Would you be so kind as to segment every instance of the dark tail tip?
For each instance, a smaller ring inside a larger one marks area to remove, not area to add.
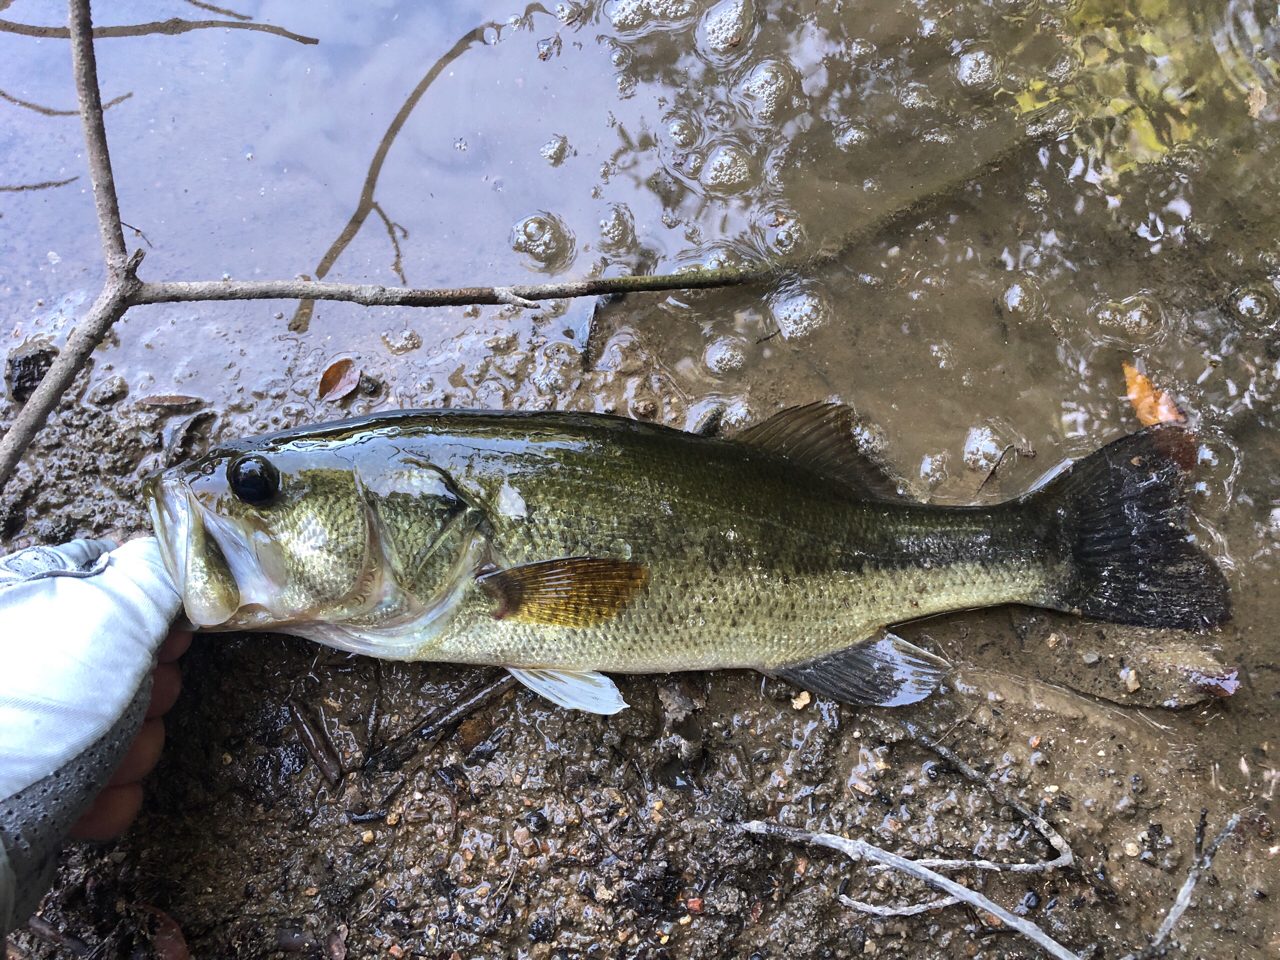
[[[1061,601],[1062,608],[1113,622],[1146,627],[1200,629],[1218,625],[1231,618],[1230,593],[1226,578],[1214,560],[1189,540],[1186,478],[1197,457],[1194,436],[1172,424],[1154,426],[1116,441],[1075,464],[1070,472],[1052,483],[1044,494],[1054,499],[1063,523],[1062,530],[1076,570],[1075,581]]]

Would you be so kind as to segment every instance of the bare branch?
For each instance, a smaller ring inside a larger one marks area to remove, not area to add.
[[[186,2],[194,6],[208,11],[226,16],[229,16],[242,21],[251,21],[253,17],[240,13],[197,0],[186,0]]]
[[[86,146],[86,154],[93,186],[101,239],[109,275],[119,279],[127,257],[110,160],[97,75],[90,6],[89,0],[69,0],[69,30],[72,43],[72,60]]]
[[[406,99],[383,135],[368,168],[357,207],[348,222],[322,258],[315,271],[316,280],[323,279],[341,254],[356,236],[369,216],[375,209],[375,192],[384,162],[396,138],[427,90],[444,69],[477,42],[483,42],[486,30],[501,27],[495,23],[486,23],[468,32],[448,51],[432,65]],[[306,332],[314,309],[313,299],[303,298],[289,324],[289,330],[296,332]]]
[[[817,833],[785,827],[772,822],[752,821],[741,825],[741,830],[760,835],[779,837],[791,842],[822,846],[842,852],[854,860],[867,860],[888,866],[914,877],[960,901],[992,915],[1009,927],[1036,943],[1057,960],[1080,960],[1079,956],[1048,936],[1035,923],[1015,915],[979,893],[917,863],[860,840],[846,839],[829,833]]]
[[[56,181],[48,181],[32,184],[4,186],[0,186],[0,193],[9,192],[21,192],[54,188],[66,185],[79,179],[80,177],[76,176],[67,179]]]
[[[376,306],[438,307],[442,306],[516,304],[523,306],[536,306],[532,302],[633,292],[712,288],[748,283],[773,277],[773,270],[758,267],[745,269],[700,270],[668,275],[618,277],[535,285],[425,289],[296,281],[232,281],[143,283],[129,301],[135,305],[174,302],[274,299],[332,300]]]
[[[1010,807],[1030,823],[1058,855],[1053,861],[1026,864],[1000,863],[984,860],[957,860],[923,859],[914,861],[920,865],[941,869],[961,869],[968,868],[1009,872],[1042,872],[1046,870],[1070,867],[1074,861],[1073,853],[1065,840],[1048,821],[1038,815],[1025,804],[1005,791],[995,782],[981,774],[950,749],[928,737],[913,723],[903,720],[901,725],[915,741],[954,765],[967,779],[982,786],[997,802]]]
[[[128,307],[130,294],[138,283],[135,276],[136,267],[142,260],[142,252],[138,251],[122,265],[120,272],[111,274],[103,291],[86,317],[80,320],[65,346],[0,441],[0,488],[8,480],[25,450],[101,340]]]
[[[80,110],[60,110],[46,107],[14,97],[3,90],[0,90],[0,98],[15,105],[28,109],[43,115],[52,117],[65,116],[79,116]],[[104,111],[132,97],[132,91],[114,99],[103,106]]]
[[[107,272],[107,283],[88,315],[79,322],[59,355],[0,442],[0,487],[6,482],[34,436],[113,324],[124,314],[139,283],[135,272],[144,255],[139,249],[131,258],[127,255],[112,174],[96,68],[89,0],[69,0],[69,35],[71,39],[73,67],[86,145],[86,155],[92,181]]]
[[[319,39],[299,35],[274,25],[235,21],[192,21],[173,18],[167,20],[131,25],[96,28],[93,32],[94,39],[126,37],[160,34],[165,35],[177,35],[197,30],[222,28],[259,31],[283,37],[304,44],[319,44]],[[0,31],[31,37],[44,38],[67,39],[71,36],[67,28],[29,25],[0,19]]]

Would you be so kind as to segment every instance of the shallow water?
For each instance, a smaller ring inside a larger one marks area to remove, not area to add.
[[[1240,671],[1241,690],[1228,701],[1194,713],[1158,714],[1188,758],[1185,783],[1165,784],[1171,819],[1243,809],[1264,816],[1274,790],[1280,693],[1276,552],[1280,549],[1280,474],[1274,430],[1280,364],[1280,190],[1276,11],[1241,3],[841,3],[827,4],[622,0],[541,8],[497,4],[248,5],[238,11],[321,41],[315,46],[244,30],[102,40],[97,47],[104,101],[125,96],[106,116],[128,242],[146,249],[145,279],[325,279],[418,286],[525,283],[736,261],[780,264],[776,281],[728,291],[559,302],[542,311],[484,307],[424,311],[278,302],[135,308],[96,357],[89,387],[123,377],[110,463],[68,452],[75,434],[37,453],[56,469],[25,468],[3,532],[17,539],[141,525],[135,476],[214,439],[375,410],[422,406],[606,410],[683,426],[716,405],[732,428],[786,405],[833,397],[855,405],[918,494],[950,503],[1017,494],[1050,468],[1137,427],[1120,364],[1131,361],[1177,399],[1200,433],[1196,535],[1227,567],[1238,606],[1233,624],[1202,642]],[[76,117],[46,115],[12,101],[65,110],[75,104],[65,41],[0,35],[0,188],[81,178],[64,186],[0,193],[0,298],[5,348],[42,334],[59,338],[101,287],[101,260]],[[997,611],[927,625],[957,659],[1000,670],[979,651],[1026,634]],[[1277,928],[1262,899],[1225,930],[1191,927],[1200,949],[1226,957],[1274,947]],[[1239,851],[1233,890],[1276,893],[1275,850],[1258,827]],[[99,25],[214,15],[183,4],[120,3],[96,11]],[[350,356],[371,381],[341,404],[317,399],[321,371]],[[59,5],[19,0],[2,15],[29,23],[62,23]],[[1045,652],[1026,648],[1003,670],[1041,681]],[[189,422],[190,409],[138,402],[171,395],[196,397],[210,411]],[[92,505],[67,494],[78,470],[100,495]],[[1110,679],[1084,691],[1128,702]],[[1008,707],[1006,735],[1020,735],[1027,720]],[[337,252],[348,221],[363,210],[363,223]],[[1057,761],[1082,777],[1084,754]]]

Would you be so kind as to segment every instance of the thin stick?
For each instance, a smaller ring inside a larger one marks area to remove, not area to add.
[[[111,170],[94,56],[89,0],[68,0],[73,66],[82,115],[87,158],[94,189],[95,201],[107,270],[107,281],[95,304],[78,324],[65,345],[0,442],[0,487],[7,481],[31,441],[112,325],[124,314],[139,283],[135,272],[143,257],[141,250],[127,257]]]
[[[1230,819],[1221,832],[1212,840],[1202,856],[1197,852],[1197,858],[1177,896],[1174,905],[1158,930],[1151,944],[1142,950],[1128,954],[1123,960],[1148,960],[1161,952],[1161,946],[1190,904],[1193,891],[1203,873],[1209,869],[1220,847],[1239,825],[1241,815],[1237,812]],[[1203,836],[1203,818],[1197,832],[1198,842]]]
[[[4,186],[0,186],[0,192],[21,192],[48,189],[66,185],[79,179],[79,177],[75,176],[67,179],[55,181],[48,181],[32,184],[28,184]]]
[[[423,741],[428,750],[452,727],[511,689],[516,683],[515,678],[504,671],[499,676],[442,713],[433,714],[408,734],[399,738],[368,758],[364,765],[364,771],[369,774],[396,771],[419,750]]]
[[[901,725],[915,741],[954,765],[966,778],[982,786],[998,803],[1009,806],[1031,824],[1042,837],[1057,853],[1057,857],[1051,861],[1026,864],[1000,863],[984,860],[956,860],[922,859],[913,862],[930,867],[952,869],[972,868],[1014,873],[1021,872],[1031,873],[1070,867],[1074,861],[1073,853],[1066,841],[1048,821],[1038,815],[1018,799],[1009,795],[996,783],[985,777],[951,750],[927,737],[916,724],[903,720]]]
[[[276,299],[327,300],[352,302],[368,306],[442,307],[476,304],[491,305],[582,297],[634,292],[681,290],[730,286],[774,277],[774,270],[759,267],[746,269],[699,270],[665,275],[613,277],[545,284],[427,289],[329,283],[300,280],[284,281],[219,281],[142,283],[129,301],[133,305],[174,302]]]
[[[148,35],[177,35],[201,29],[225,28],[265,32],[308,45],[319,44],[319,39],[299,35],[280,27],[266,24],[230,20],[192,21],[172,18],[167,20],[130,25],[96,28],[93,32],[94,39],[143,36]],[[71,36],[68,28],[39,26],[0,20],[0,31],[26,36],[41,38],[67,39]]]
[[[86,147],[86,154],[93,187],[101,240],[109,276],[121,276],[127,256],[110,159],[97,74],[90,5],[89,0],[69,0],[69,32],[71,40],[73,68]]]
[[[917,862],[898,856],[861,840],[846,839],[832,834],[810,832],[782,826],[773,822],[751,821],[741,825],[741,830],[760,835],[780,837],[791,842],[822,846],[839,851],[854,860],[868,860],[886,865],[905,873],[961,901],[996,917],[1004,924],[1036,943],[1057,960],[1082,960],[1079,956],[1045,934],[1037,925],[1013,914],[976,891],[971,890],[940,874],[921,866]]]

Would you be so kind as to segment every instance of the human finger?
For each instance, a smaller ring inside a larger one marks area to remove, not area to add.
[[[157,655],[157,662],[162,663],[172,662],[185,653],[190,645],[193,636],[192,631],[188,630],[171,629],[159,649]]]
[[[164,744],[165,734],[163,721],[159,719],[152,719],[144,722],[136,738],[109,782],[108,787],[118,786],[139,781],[154,768],[159,759]]]
[[[146,714],[148,720],[162,716],[173,706],[181,690],[181,675],[176,663],[159,663],[153,671],[153,685],[150,699]]]
[[[124,831],[136,816],[141,807],[144,792],[139,782],[105,788],[71,828],[70,835],[73,839],[103,841],[112,839]]]

